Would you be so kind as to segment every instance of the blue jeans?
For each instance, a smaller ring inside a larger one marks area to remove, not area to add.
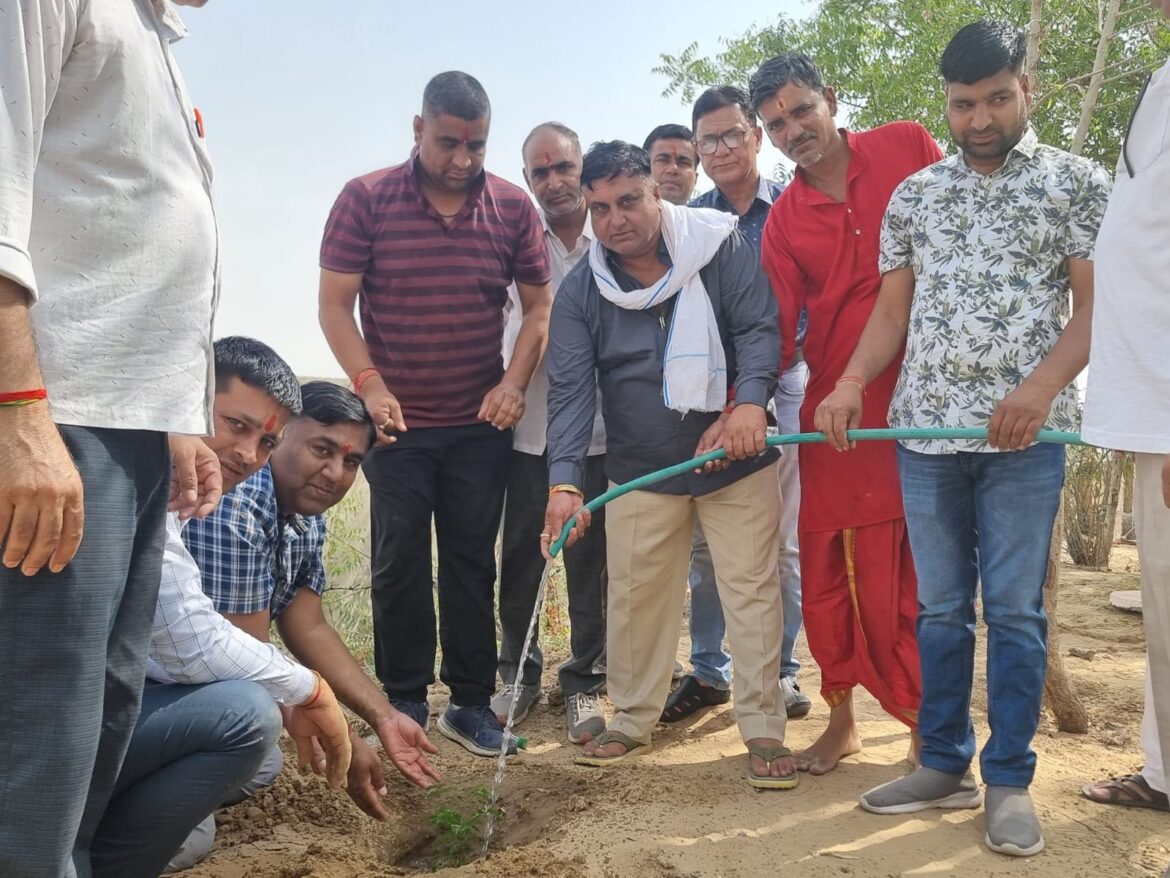
[[[1047,618],[1042,601],[1053,525],[1059,506],[1064,473],[1064,447],[1040,444],[1021,452],[924,454],[897,447],[907,526],[918,576],[919,609],[917,631],[922,673],[922,699],[919,717],[923,765],[945,773],[962,774],[968,769],[976,751],[970,708],[975,649],[976,589],[981,582],[984,621],[988,627],[987,677],[990,736],[980,755],[981,776],[986,784],[1026,788],[1032,782],[1036,758],[1030,744],[1038,727],[1046,669]]]
[[[688,581],[691,597],[689,630],[692,642],[691,660],[695,677],[708,685],[725,690],[730,687],[731,659],[724,647],[725,623],[718,595],[711,556],[700,526],[696,519]],[[794,656],[794,645],[803,623],[797,525],[799,502],[798,456],[797,446],[784,447],[778,468],[781,495],[781,552],[778,560],[783,610],[783,638],[781,648],[781,676],[795,680],[801,664]],[[807,367],[802,361],[788,369],[782,376],[774,399],[779,432],[783,434],[799,432],[799,412],[808,375]]]
[[[94,878],[155,878],[166,866],[193,828],[252,778],[274,746],[281,729],[281,715],[271,695],[259,684],[239,679],[200,685],[147,683],[143,695],[142,710],[111,799],[90,848]]]

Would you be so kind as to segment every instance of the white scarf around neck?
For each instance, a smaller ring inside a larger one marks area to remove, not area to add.
[[[680,412],[722,410],[727,400],[727,379],[726,358],[711,302],[699,273],[709,263],[738,225],[738,216],[713,209],[680,207],[662,200],[661,234],[673,265],[655,286],[626,292],[622,290],[610,270],[603,245],[596,238],[589,248],[590,265],[602,296],[619,307],[631,310],[645,310],[661,304],[675,295],[679,296],[668,332],[663,365],[664,376],[663,399],[669,409]]]

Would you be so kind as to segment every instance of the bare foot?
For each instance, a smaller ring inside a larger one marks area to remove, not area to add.
[[[769,764],[754,755],[750,755],[751,773],[758,777],[783,777],[791,774],[797,770],[796,757],[778,757]],[[765,738],[754,738],[745,742],[747,747],[758,746],[767,748],[783,746],[783,742],[777,739]]]
[[[917,731],[913,731],[911,735],[911,740],[907,760],[913,768],[919,768],[922,744],[921,737]]]
[[[831,709],[828,727],[811,747],[796,754],[797,768],[801,771],[806,771],[813,775],[823,775],[835,769],[841,758],[860,752],[862,745],[853,714],[852,693],[839,705]]]

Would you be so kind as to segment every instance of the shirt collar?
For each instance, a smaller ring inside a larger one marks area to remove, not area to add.
[[[760,175],[755,201],[761,201],[770,208],[774,201],[774,192],[778,193],[781,188],[778,184]],[[730,201],[726,198],[721,189],[717,186],[710,191],[710,203],[715,207],[726,212],[734,212],[734,208]],[[697,203],[704,199],[701,198],[696,200],[696,206],[703,206]]]
[[[437,211],[423,196],[418,186],[417,177],[419,170],[419,149],[417,145],[411,149],[409,160],[407,164],[406,185],[415,195],[425,210],[442,219]],[[486,185],[487,170],[481,170],[468,191],[468,195],[463,206],[452,219],[459,219],[472,212],[481,202]]]
[[[188,35],[188,30],[174,5],[168,0],[150,0],[150,5],[165,37],[169,43],[174,43]]]
[[[1029,125],[1020,139],[1011,149],[1003,164],[991,174],[998,173],[1011,164],[1029,161],[1034,158],[1039,146],[1039,140],[1033,128]],[[953,171],[963,176],[972,175],[980,175],[969,167],[961,151],[947,160]]]
[[[868,164],[863,143],[857,134],[846,128],[839,128],[839,132],[846,143],[850,156],[846,172],[846,187],[865,170]],[[793,188],[800,204],[838,204],[808,182],[802,170],[798,167],[789,188]]]
[[[577,242],[579,246],[582,239],[587,243],[591,243],[594,237],[591,225],[591,218],[588,210],[586,210],[585,221],[581,235]],[[557,237],[549,223],[544,210],[538,207],[537,211],[544,232],[546,236]]]

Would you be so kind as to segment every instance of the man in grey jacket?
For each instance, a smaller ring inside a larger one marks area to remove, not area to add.
[[[646,749],[667,696],[682,616],[691,530],[696,514],[709,538],[735,666],[736,719],[750,754],[749,780],[754,786],[787,788],[797,785],[795,762],[782,744],[786,714],[778,683],[782,611],[775,559],[778,551],[779,501],[776,490],[776,452],[765,449],[765,403],[775,389],[779,356],[777,307],[754,253],[729,214],[701,209],[682,209],[661,200],[645,151],[618,141],[595,145],[584,157],[581,177],[596,238],[588,255],[566,276],[554,305],[548,350],[550,497],[541,541],[545,551],[567,521],[577,516],[570,543],[589,526],[589,512],[581,510],[583,467],[592,427],[598,381],[608,440],[607,477],[618,484],[715,448],[724,447],[730,460],[628,494],[608,506],[606,526],[609,575],[607,656],[609,694],[617,709],[607,731],[586,745],[578,762],[593,765],[611,764]]]

